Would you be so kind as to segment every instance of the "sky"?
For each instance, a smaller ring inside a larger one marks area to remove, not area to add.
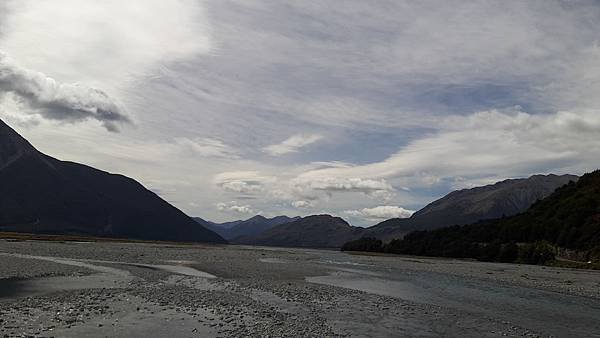
[[[293,216],[326,213],[343,217],[354,225],[368,226],[393,217],[404,217],[451,191],[534,174],[583,174],[600,166],[600,4],[595,1],[502,1],[298,0],[103,0],[0,0],[0,118],[17,130],[38,149],[60,159],[83,163],[100,169],[133,177],[188,214],[219,222],[250,217],[256,214]]]

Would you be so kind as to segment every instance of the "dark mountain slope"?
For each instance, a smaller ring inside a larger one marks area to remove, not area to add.
[[[192,217],[192,219],[199,223],[203,226],[207,228],[210,226],[215,225],[215,223],[202,219],[204,218],[196,217]]]
[[[292,222],[279,225],[272,228],[258,235],[242,237],[235,239],[233,243],[272,246],[295,247],[328,248],[340,248],[345,242],[360,238],[365,229],[351,226],[341,218],[328,215],[316,215],[306,217]]]
[[[578,177],[571,175],[535,175],[528,178],[520,179],[511,179],[499,182],[495,184],[452,192],[444,197],[431,203],[417,212],[410,219],[394,219],[385,221],[369,229],[369,236],[388,240],[401,237],[412,230],[429,230],[457,224],[472,224],[483,220],[496,219],[506,216],[513,216],[526,210],[535,202],[548,196],[558,188],[572,181],[577,181]]]
[[[81,164],[60,161],[39,152],[7,125],[0,120],[0,231],[9,231],[62,234],[78,234],[139,239],[180,241],[225,242],[220,236],[196,223],[182,212],[163,200],[134,180],[121,175],[110,174]]]

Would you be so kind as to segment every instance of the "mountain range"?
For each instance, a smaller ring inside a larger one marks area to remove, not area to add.
[[[472,224],[483,220],[494,219],[515,215],[525,211],[537,201],[543,199],[551,194],[558,188],[567,184],[572,181],[576,182],[579,177],[572,175],[551,175],[535,175],[528,178],[514,179],[509,179],[490,185],[454,191],[426,206],[413,214],[410,218],[402,219],[390,219],[369,228],[366,235],[386,241],[402,237],[409,232],[417,230],[429,230],[454,225]]]
[[[486,186],[455,191],[429,204],[409,218],[387,220],[367,229],[352,226],[340,218],[327,215],[315,215],[302,218],[282,216],[267,218],[259,215],[248,219],[218,224],[198,218],[192,219],[131,178],[102,171],[80,164],[58,160],[40,152],[5,123],[0,120],[0,231],[14,231],[36,233],[69,234],[130,238],[135,239],[226,243],[228,239],[231,243],[260,245],[314,247],[340,247],[346,242],[363,237],[372,237],[387,241],[400,238],[414,230],[430,230],[458,224],[472,224],[480,221],[512,216],[523,212],[536,202],[552,194],[558,188],[579,179],[575,175],[535,175],[528,178],[507,180]]]
[[[226,243],[222,237],[199,224],[186,215],[134,180],[125,176],[109,173],[76,163],[58,160],[40,152],[4,122],[0,120],[0,231],[7,231],[52,234],[69,234],[154,240]]]
[[[402,237],[411,231],[434,229],[456,224],[470,224],[485,220],[515,215],[526,210],[537,201],[546,197],[558,188],[573,181],[577,181],[578,177],[571,175],[535,175],[528,178],[506,180],[491,185],[455,191],[429,204],[409,218],[387,220],[369,228],[353,227],[341,218],[325,215],[309,216],[295,221],[285,217],[275,218],[281,220],[280,224],[271,223],[267,226],[262,224],[268,219],[258,216],[245,221],[237,221],[220,224],[208,223],[207,227],[214,230],[232,243],[254,245],[309,247],[341,247],[344,243],[363,237],[375,238],[388,242]]]
[[[232,243],[255,245],[271,246],[294,247],[327,248],[339,248],[346,242],[361,237],[366,229],[349,225],[346,221],[341,218],[328,215],[312,215],[273,227],[257,235],[240,237],[236,238]]]
[[[430,231],[420,231],[409,234],[402,240],[394,240],[384,248],[388,252],[419,255],[475,258],[480,260],[539,264],[554,259],[558,248],[575,251],[580,258],[589,261],[600,258],[600,170],[582,176],[576,183],[572,182],[558,189],[548,197],[537,202],[526,211],[515,216],[481,222],[469,225],[448,227]]]
[[[198,222],[207,228],[215,232],[227,240],[232,242],[236,242],[236,239],[241,237],[256,236],[276,226],[294,221],[300,219],[300,217],[295,217],[291,218],[286,216],[280,216],[269,218],[259,215],[258,215],[246,220],[240,220],[223,223],[216,223],[204,220],[198,217],[193,218]]]

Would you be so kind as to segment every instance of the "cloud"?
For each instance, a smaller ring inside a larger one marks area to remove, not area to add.
[[[341,213],[373,205],[400,205],[414,210],[455,188],[535,173],[580,173],[598,167],[597,115],[599,117],[600,49],[597,42],[600,6],[591,0],[566,3],[560,0],[536,1],[386,1],[373,4],[356,0],[345,1],[343,6],[332,6],[330,1],[310,2],[161,0],[99,1],[63,0],[0,0],[0,47],[25,68],[38,71],[57,81],[101,89],[114,101],[122,104],[139,127],[107,138],[102,130],[83,123],[76,128],[22,113],[1,102],[4,117],[7,110],[19,125],[40,125],[23,131],[25,136],[50,154],[132,176],[146,182],[176,178],[188,184],[178,185],[173,197],[185,211],[217,220],[228,216],[214,208],[217,202],[235,200],[271,214],[296,211],[292,202],[305,201],[324,211]],[[324,135],[328,141],[297,148],[298,141],[281,142],[297,135]],[[217,174],[244,170],[257,174],[225,178],[215,184]],[[276,146],[273,157],[264,148],[271,145]],[[4,99],[15,101],[16,95],[7,93]],[[189,208],[188,201],[197,201],[198,207]],[[374,204],[373,198],[390,198]],[[506,109],[519,104],[524,108]],[[240,199],[252,196],[252,202]]]
[[[233,159],[239,158],[237,151],[219,140],[210,138],[192,138],[194,139],[178,137],[174,140],[177,145],[188,149],[197,155],[204,157],[217,157]]]
[[[589,110],[576,113],[563,111],[552,114],[536,115],[527,113],[517,108],[505,111],[497,110],[484,111],[464,116],[453,115],[440,120],[439,128],[437,132],[422,137],[411,142],[394,154],[379,162],[349,167],[320,169],[309,171],[299,176],[305,182],[333,182],[363,178],[369,178],[369,182],[383,182],[375,180],[392,180],[397,184],[409,187],[421,187],[439,183],[446,179],[460,176],[464,179],[471,177],[479,179],[486,176],[493,177],[506,177],[527,175],[535,172],[571,168],[595,168],[594,159],[600,155],[600,144],[597,140],[597,134],[600,130],[600,111]],[[351,186],[324,183],[322,189],[353,189]]]
[[[95,1],[55,0],[51,3],[41,3],[35,0],[19,0],[6,3],[9,14],[2,24],[3,35],[0,39],[2,48],[26,67],[42,71],[61,81],[101,84],[112,91],[131,84],[126,81],[153,74],[157,68],[163,67],[170,62],[187,59],[195,55],[208,53],[212,47],[208,22],[202,2],[193,0],[164,1],[160,0],[132,0],[125,2],[114,0]]]
[[[21,111],[22,105],[13,95],[5,94],[0,94],[0,117],[6,122],[11,125],[26,128],[39,125],[41,121],[41,117],[36,114],[22,114]]]
[[[59,0],[44,4],[34,0],[2,1],[2,13],[0,23],[0,48],[18,62],[18,66],[2,57],[0,69],[3,73],[0,86],[0,91],[10,91],[16,100],[23,101],[17,113],[25,114],[37,113],[47,119],[62,120],[71,122],[91,119],[100,120],[107,129],[115,131],[119,123],[126,122],[143,112],[143,122],[147,122],[151,104],[148,98],[135,98],[132,89],[146,87],[150,79],[156,80],[169,74],[169,67],[175,62],[184,61],[194,56],[208,54],[212,49],[208,20],[205,16],[204,4],[194,0],[163,1],[159,0],[132,0],[125,3],[116,0],[96,1]],[[0,101],[0,111],[8,108]],[[162,96],[161,100],[175,102]]]
[[[90,88],[76,84],[63,84],[39,72],[32,71],[19,66],[6,55],[0,52],[0,93],[10,93],[16,96],[36,113],[48,119],[73,122],[93,119],[102,122],[106,129],[110,131],[117,131],[117,123],[126,123],[131,122],[123,110],[105,93],[98,89]]]
[[[235,181],[224,182],[220,185],[223,189],[230,192],[241,193],[251,193],[258,192],[263,190],[262,183],[254,181],[249,181],[233,180]]]
[[[306,208],[310,208],[314,206],[314,205],[312,202],[303,200],[297,200],[299,201],[294,201],[291,203],[293,207],[301,209]]]
[[[310,182],[311,189],[333,192],[337,191],[346,192],[359,192],[367,194],[373,193],[379,191],[393,191],[394,189],[384,180],[376,180],[356,178],[343,179],[331,178],[332,179],[327,179]]]
[[[271,145],[263,149],[271,156],[279,156],[290,153],[298,152],[302,148],[314,143],[322,139],[323,137],[319,135],[313,134],[298,134],[291,137],[279,144]]]
[[[225,192],[255,197],[267,204],[272,203],[279,205],[290,205],[296,208],[305,209],[314,207],[320,201],[331,200],[334,194],[338,196],[352,194],[360,194],[372,199],[383,200],[387,201],[395,196],[396,190],[385,180],[381,179],[377,180],[356,178],[329,178],[307,179],[296,173],[304,171],[304,167],[292,168],[287,172],[277,172],[276,168],[266,169],[268,172],[254,171],[238,171],[221,173],[215,176],[214,183]],[[305,167],[312,168],[316,165],[310,164]],[[342,166],[333,166],[339,168]],[[315,167],[323,167],[319,165]]]
[[[97,150],[101,153],[116,158],[144,163],[154,165],[161,161],[172,162],[180,162],[184,159],[191,160],[195,159],[202,160],[207,158],[227,160],[233,160],[238,158],[236,150],[217,139],[205,138],[194,138],[176,137],[175,139],[162,141],[121,139],[117,144],[113,144],[111,148],[104,148]]]
[[[261,213],[255,210],[249,205],[239,205],[234,201],[226,203],[222,202],[217,204],[217,209],[220,211],[231,212],[243,214],[257,214]]]
[[[411,216],[415,212],[412,210],[408,210],[401,207],[395,206],[378,206],[373,208],[365,208],[358,210],[346,210],[345,213],[351,216],[358,217],[370,220],[382,220],[394,218],[407,218]]]
[[[221,173],[215,176],[214,181],[216,185],[229,192],[249,194],[256,193],[263,191],[265,184],[274,182],[275,178],[270,176],[263,176],[257,171],[239,171],[235,172],[227,172]]]
[[[421,126],[435,117],[449,113],[463,113],[518,104],[533,105],[536,111],[555,111],[558,106],[565,110],[565,100],[575,104],[584,92],[588,98],[595,87],[586,82],[591,78],[596,85],[597,54],[585,53],[597,40],[596,28],[600,6],[584,1],[566,7],[562,1],[548,1],[542,6],[536,2],[471,2],[447,1],[442,4],[432,1],[413,2],[403,1],[387,2],[383,5],[369,6],[359,1],[348,1],[337,7],[325,2],[318,4],[275,4],[258,1],[209,3],[210,14],[214,16],[214,35],[219,44],[220,58],[199,61],[198,65],[215,71],[208,83],[216,82],[206,99],[224,104],[230,114],[238,106],[242,112],[254,111],[269,112],[261,122],[283,126],[301,121],[319,125],[351,127],[370,125],[381,127]],[[286,18],[280,21],[268,20],[273,17]]]
[[[322,192],[330,196],[334,193],[361,193],[371,197],[387,199],[392,196],[395,190],[386,180],[382,179],[377,180],[366,178],[350,177],[352,178],[329,176],[331,177],[312,177],[302,174],[292,180],[292,187],[297,194],[301,196],[316,198],[315,193]]]
[[[385,180],[381,179],[377,180],[356,178],[331,178],[305,179],[301,174],[296,176],[295,172],[302,172],[305,168],[300,167],[292,169],[286,173],[279,172],[275,169],[268,169],[269,174],[258,171],[238,171],[221,173],[215,176],[214,181],[216,185],[226,192],[251,196],[260,196],[259,200],[271,203],[290,205],[296,208],[311,208],[315,206],[317,201],[330,200],[334,194],[361,194],[372,199],[388,200],[395,195],[395,189]],[[315,164],[308,164],[306,168],[314,168]],[[344,166],[333,166],[339,168]],[[322,167],[321,164],[315,167]]]

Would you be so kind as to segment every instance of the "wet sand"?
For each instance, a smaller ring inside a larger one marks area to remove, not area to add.
[[[134,337],[163,336],[180,337],[279,336],[420,337],[490,337],[511,336],[548,337],[600,337],[600,272],[532,266],[407,257],[352,255],[335,251],[231,246],[185,245],[128,243],[70,243],[35,241],[0,241],[0,336],[79,337]]]

